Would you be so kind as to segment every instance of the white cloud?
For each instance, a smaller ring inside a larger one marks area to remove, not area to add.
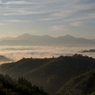
[[[49,18],[54,18],[58,17],[56,18],[62,17],[66,17],[71,15],[75,13],[76,12],[86,9],[90,9],[95,5],[93,4],[79,4],[79,1],[81,0],[70,0],[72,1],[68,0],[38,0],[40,1],[34,0],[6,0],[6,2],[4,2],[0,1],[2,6],[0,9],[3,9],[3,12],[5,12],[0,14],[3,15],[21,15],[36,14],[42,14],[51,13],[51,15],[49,15]],[[46,17],[42,19],[47,19]],[[11,10],[12,12],[12,13],[10,12]]]
[[[74,22],[70,23],[71,26],[75,26],[76,27],[85,25],[82,23],[84,22]]]
[[[32,4],[32,1],[31,3],[26,1],[9,1],[5,3],[2,4],[9,4],[7,5],[14,4]]]
[[[46,27],[47,30],[50,26],[52,31],[70,31],[71,29],[71,27],[80,27],[81,25],[83,26],[89,24],[89,21],[91,24],[92,20],[94,23],[95,19],[95,2],[92,3],[87,3],[87,1],[91,2],[89,1],[91,0],[85,0],[85,2],[82,0],[2,0],[2,1],[0,0],[0,16],[1,16],[4,23],[17,23],[26,22],[30,22],[34,21],[34,23],[38,21],[39,24],[42,23],[40,24],[44,23],[43,25],[48,25]],[[42,26],[40,29],[44,27],[45,26]],[[26,20],[21,20],[24,18]],[[37,27],[35,23],[35,28]],[[54,22],[55,20],[56,22],[56,23]],[[44,30],[46,28],[42,29]],[[6,17],[6,21],[5,19]]]
[[[6,23],[0,23],[0,26],[6,25]]]
[[[69,27],[65,25],[55,25],[57,26],[53,26],[49,29],[52,31],[59,31],[57,32],[62,31],[66,32],[67,31]]]
[[[60,17],[56,18],[58,17],[54,18],[52,17],[50,18],[45,18],[38,20],[41,21],[49,21],[62,19],[64,17]]]
[[[22,22],[20,23],[25,22],[33,22],[29,20],[7,20],[4,22]]]

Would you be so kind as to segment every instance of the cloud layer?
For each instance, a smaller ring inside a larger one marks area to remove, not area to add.
[[[70,56],[76,54],[76,53],[79,54],[85,55],[95,58],[95,53],[83,53],[80,51],[84,50],[88,50],[92,48],[90,47],[78,47],[80,48],[76,47],[51,47],[43,46],[45,47],[41,46],[32,46],[30,47],[26,46],[28,47],[20,46],[16,47],[18,46],[9,47],[11,46],[7,46],[5,47],[0,47],[1,56],[2,55],[3,55],[9,58],[14,60],[15,61],[19,60],[23,58],[32,58],[30,57],[35,58],[47,58],[54,57],[58,57],[62,55],[64,56],[68,56],[69,55]]]

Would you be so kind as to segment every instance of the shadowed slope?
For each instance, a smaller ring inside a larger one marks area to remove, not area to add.
[[[73,56],[61,56],[57,58],[34,59],[31,58],[27,59],[23,59],[15,63],[1,65],[0,68],[0,72],[4,74],[9,74],[9,75],[14,77],[16,78],[20,76],[23,76],[28,79],[32,81],[31,82],[37,85],[42,86],[49,92],[53,95],[53,94],[56,95],[55,94],[60,87],[64,86],[67,81],[73,77],[78,75],[89,71],[93,69],[95,69],[95,59],[85,56],[79,55],[78,55],[77,54]]]

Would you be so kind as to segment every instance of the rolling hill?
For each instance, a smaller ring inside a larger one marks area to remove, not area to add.
[[[43,88],[52,95],[57,95],[57,94],[59,95],[58,93],[60,93],[60,95],[63,95],[64,95],[63,90],[59,90],[66,85],[66,82],[67,84],[69,80],[79,75],[95,69],[95,59],[94,59],[90,57],[79,55],[75,54],[77,55],[69,56],[61,56],[57,58],[50,58],[38,59],[34,59],[30,58],[26,59],[24,58],[16,62],[7,64],[4,64],[0,66],[0,73],[5,74],[7,74],[11,76],[12,77],[17,78],[22,76],[25,77],[25,78],[30,80],[33,84],[35,84],[39,86],[43,86]]]
[[[62,95],[63,92],[64,94],[65,95],[95,95],[95,69],[93,70],[92,70],[88,72],[84,73],[70,79],[65,85],[66,86],[62,86],[57,92],[57,95]]]
[[[9,62],[13,61],[12,60],[4,56],[0,55],[0,63]]]

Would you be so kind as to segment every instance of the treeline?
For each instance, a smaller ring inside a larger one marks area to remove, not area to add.
[[[23,77],[17,79],[19,80],[14,80],[7,75],[3,76],[5,75],[0,74],[0,95],[48,95],[48,93],[44,91],[42,87],[40,88],[34,85],[34,87],[31,83],[31,82],[23,78]]]

